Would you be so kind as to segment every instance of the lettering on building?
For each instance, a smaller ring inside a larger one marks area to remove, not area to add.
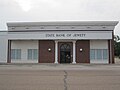
[[[85,34],[47,34],[44,36],[49,37],[72,37],[70,38],[75,37],[85,37],[87,35]]]

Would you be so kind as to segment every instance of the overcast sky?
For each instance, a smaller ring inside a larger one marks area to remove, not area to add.
[[[6,23],[7,22],[21,22],[25,21],[27,22],[32,21],[36,22],[47,21],[59,21],[64,20],[64,21],[68,20],[81,21],[107,21],[111,20],[118,21],[120,20],[120,0],[0,0],[0,30],[7,30]],[[119,23],[115,29],[115,34],[116,34],[120,35],[120,25]]]

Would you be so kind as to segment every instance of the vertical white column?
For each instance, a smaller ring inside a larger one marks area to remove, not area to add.
[[[76,62],[76,48],[75,50],[76,46],[76,41],[73,41],[73,62],[71,63],[75,64]]]
[[[53,62],[57,64],[58,62],[58,41],[55,41],[55,62]]]

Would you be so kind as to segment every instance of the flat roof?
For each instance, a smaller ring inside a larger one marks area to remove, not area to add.
[[[14,26],[12,27],[17,26],[32,26],[45,25],[59,25],[57,26],[62,25],[72,25],[70,26],[74,25],[85,26],[116,26],[117,25],[119,21],[47,21],[45,22],[8,22],[7,25],[9,27]]]

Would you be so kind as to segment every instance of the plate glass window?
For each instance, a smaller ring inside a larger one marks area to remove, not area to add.
[[[28,60],[37,60],[38,58],[38,49],[28,49]]]
[[[18,60],[16,59],[21,59],[21,49],[11,49],[11,59],[15,59]]]
[[[90,60],[107,60],[108,58],[108,49],[91,49],[90,52]]]
[[[95,60],[95,50],[93,49],[91,50],[90,51],[90,58],[91,60]]]
[[[97,59],[97,60],[101,60],[102,58],[102,51],[103,50],[100,49],[96,50],[97,57],[96,55]]]

